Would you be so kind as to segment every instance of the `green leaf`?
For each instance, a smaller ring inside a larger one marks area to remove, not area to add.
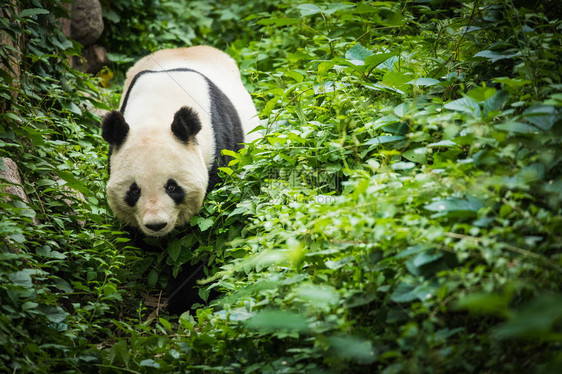
[[[54,45],[63,51],[65,51],[73,47],[73,43],[69,39],[65,39],[62,41],[58,41],[60,40],[56,39],[52,41]]]
[[[65,181],[67,186],[75,190],[80,192],[85,195],[90,195],[91,191],[84,185],[82,181],[78,180],[72,173],[60,170],[56,170],[56,173],[58,177]]]
[[[547,131],[551,129],[553,125],[562,119],[562,114],[554,106],[544,105],[535,105],[525,110],[523,113],[524,119],[543,130]]]
[[[408,74],[397,71],[389,71],[383,76],[382,83],[387,85],[401,90],[402,91],[411,90],[411,87],[406,83],[411,80],[411,74]]]
[[[122,364],[128,366],[130,360],[130,356],[126,340],[120,340],[112,346],[109,350],[108,356],[110,363],[117,362]]]
[[[486,100],[495,95],[497,90],[495,88],[491,87],[477,87],[467,92],[467,96],[477,101],[477,102],[481,102]]]
[[[400,119],[400,118],[393,114],[390,114],[383,117],[379,118],[373,122],[373,126],[371,127],[373,130],[392,124],[396,123],[401,120]]]
[[[296,296],[300,299],[310,304],[311,306],[323,308],[327,308],[331,305],[336,305],[339,301],[339,295],[337,291],[332,287],[328,285],[317,285],[310,283],[306,283],[298,286],[294,291]]]
[[[373,346],[371,341],[352,336],[334,336],[327,339],[334,353],[339,357],[346,360],[351,360],[361,364],[370,364],[374,362],[378,355]]]
[[[494,126],[494,128],[505,131],[513,133],[532,134],[538,134],[540,130],[534,126],[530,125],[520,122],[509,120],[509,121]]]
[[[168,245],[168,253],[170,257],[174,262],[178,259],[181,252],[181,242],[179,239],[175,239],[171,241],[170,241]]]
[[[375,13],[379,12],[379,9],[364,3],[365,2],[360,2],[362,3],[358,3],[357,7],[353,10],[353,13],[360,14]],[[390,3],[388,3],[388,7],[389,6],[393,5]],[[382,2],[377,2],[377,4],[382,4]]]
[[[486,113],[500,110],[507,102],[509,98],[509,93],[505,91],[501,90],[497,92],[492,96],[488,98],[484,101],[484,109]]]
[[[410,112],[413,107],[410,102],[403,102],[398,105],[394,108],[393,113],[400,118],[402,118],[407,114]],[[385,117],[390,117],[388,116],[387,116]]]
[[[519,51],[510,53],[508,52],[498,52],[489,50],[485,50],[479,52],[474,55],[474,57],[480,57],[485,58],[489,60],[493,63],[499,60],[504,59],[511,59],[515,57],[521,56],[521,52]]]
[[[65,105],[65,109],[66,109],[70,112],[79,116],[83,113],[82,112],[80,108],[73,102],[69,102]]]
[[[26,242],[27,239],[25,237],[22,233],[14,233],[9,235],[9,238],[15,242],[20,244]]]
[[[431,86],[439,84],[440,82],[439,80],[432,78],[425,78],[421,77],[423,78],[418,78],[414,80],[412,80],[406,83],[411,84],[417,86]]]
[[[424,147],[419,147],[421,148],[410,149],[405,152],[402,153],[402,156],[408,160],[414,162],[422,164],[426,164],[427,162],[427,154],[429,153],[428,149]]]
[[[199,227],[200,230],[204,232],[205,231],[206,231],[211,227],[213,226],[214,220],[211,218],[209,218],[197,217],[196,222]]]
[[[293,78],[296,82],[300,83],[304,80],[304,76],[298,72],[294,70],[291,70],[286,73],[289,77]]]
[[[393,170],[408,170],[413,168],[416,166],[415,163],[411,162],[396,162],[390,165]]]
[[[159,272],[154,269],[150,271],[147,278],[148,285],[151,287],[155,287],[157,283],[159,278]],[[175,262],[175,259],[174,260]]]
[[[426,251],[431,249],[431,247],[426,245],[422,245],[418,244],[410,247],[402,251],[399,251],[397,255],[394,257],[399,258],[403,258]]]
[[[111,9],[107,9],[106,7],[102,6],[102,10],[103,18],[106,20],[108,20],[114,23],[116,23],[120,22],[121,18],[120,16],[115,10]]]
[[[159,319],[160,324],[167,330],[171,331],[172,327],[171,323],[165,319],[161,317]]]
[[[455,305],[455,309],[466,310],[474,314],[494,315],[497,316],[504,317],[508,315],[508,307],[512,297],[508,294],[480,293],[473,293],[467,295],[461,296]]]
[[[433,148],[442,147],[454,147],[458,145],[454,142],[450,140],[441,140],[441,141],[433,143],[428,144],[427,147]]]
[[[381,64],[398,54],[398,51],[389,52],[385,53],[374,54],[374,55],[369,51],[372,54],[368,56],[364,59],[364,63],[367,68],[372,68],[376,67]]]
[[[364,65],[368,57],[373,56],[373,52],[367,49],[358,43],[348,50],[345,55],[345,58],[355,65]]]
[[[427,210],[432,211],[437,213],[435,217],[447,216],[452,217],[472,217],[476,216],[476,213],[483,205],[481,201],[474,198],[460,199],[462,198],[446,198],[448,199],[439,200],[426,205],[424,208]]]
[[[475,117],[480,118],[481,116],[481,111],[478,103],[469,97],[464,97],[445,104],[444,107],[447,109],[466,113],[471,114]]]
[[[354,8],[354,5],[350,4],[336,3],[330,3],[326,5],[328,6],[327,7],[323,12],[328,15],[333,14],[339,11]]]
[[[66,259],[67,255],[63,253],[56,251],[52,250],[49,246],[44,246],[37,249],[36,252],[37,255],[55,259]]]
[[[148,367],[158,369],[160,368],[160,364],[152,359],[145,359],[140,362],[140,366],[144,367]]]
[[[37,308],[39,305],[38,303],[30,301],[28,301],[22,304],[22,310],[26,311],[28,310]]]
[[[300,314],[284,311],[266,310],[258,313],[253,317],[249,319],[245,322],[248,328],[269,332],[273,332],[283,330],[302,332],[308,331],[308,324],[304,318]]]
[[[422,301],[428,299],[432,297],[434,292],[433,288],[426,285],[422,285],[416,286],[401,282],[396,288],[391,295],[391,300],[395,302],[406,303],[418,300]]]
[[[414,257],[412,262],[414,266],[419,267],[435,261],[443,257],[443,252],[425,251],[421,253]]]
[[[370,85],[366,85],[363,87],[377,91],[384,91],[398,94],[403,95],[405,95],[405,92],[397,88],[393,87],[390,86],[384,83],[377,83]]]
[[[274,25],[279,27],[293,25],[298,24],[302,21],[301,20],[296,18],[288,18],[285,17],[281,18],[268,18],[260,20],[257,23],[261,25]]]
[[[18,17],[23,18],[28,17],[32,17],[38,15],[42,15],[51,13],[48,10],[40,8],[28,8],[30,9],[25,9],[19,13]]]
[[[8,279],[9,277],[10,281],[17,285],[19,285],[27,288],[31,288],[32,286],[32,280],[31,275],[35,275],[37,271],[33,269],[24,269],[10,274],[8,274]]]
[[[405,137],[403,136],[398,136],[384,135],[369,140],[364,144],[368,145],[372,145],[371,144],[375,145],[379,145],[394,142],[405,139]]]
[[[497,78],[493,78],[492,81],[495,82],[503,84],[509,87],[514,88],[516,89],[529,84],[531,83],[531,81],[526,79],[519,79],[504,77],[501,77]]]
[[[416,300],[416,296],[414,292],[415,286],[404,283],[400,283],[391,295],[391,300],[395,302],[410,302]]]
[[[219,171],[223,172],[228,175],[232,175],[234,171],[233,170],[232,168],[226,167],[219,167],[218,170],[221,170]]]
[[[228,149],[223,149],[221,152],[221,154],[227,156],[237,159],[238,159],[242,156],[239,153]]]
[[[383,131],[397,135],[406,135],[410,129],[409,124],[406,122],[398,122],[388,125],[384,126],[382,129]]]
[[[69,314],[69,313],[65,312],[61,307],[57,306],[46,305],[42,305],[40,308],[41,311],[50,322],[56,323],[60,323],[64,321]]]
[[[394,67],[396,63],[398,60],[398,56],[393,56],[383,62],[379,65],[378,69],[392,71],[390,72],[394,71]],[[410,77],[412,76],[408,75],[406,76]]]
[[[135,62],[135,58],[125,54],[115,53],[110,53],[108,52],[106,56],[110,62],[113,62],[119,64],[126,64]]]
[[[317,6],[318,5],[312,4],[301,4],[296,7],[300,12],[303,17],[312,15],[317,14],[322,12],[322,9]]]
[[[522,168],[516,176],[519,179],[525,184],[530,184],[544,179],[545,169],[544,165],[540,163],[534,163],[529,165]]]

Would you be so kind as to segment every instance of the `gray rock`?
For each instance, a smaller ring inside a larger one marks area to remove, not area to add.
[[[9,91],[13,100],[0,100],[0,113],[4,113],[10,109],[10,102],[16,102],[19,92],[19,79],[21,75],[22,50],[24,50],[25,40],[23,35],[12,38],[8,33],[1,29],[0,34],[0,45],[9,47],[3,50],[7,53],[7,56],[3,56],[0,62],[0,68],[9,74],[9,75],[12,80],[10,85],[14,88]],[[2,4],[1,18],[8,17],[10,13],[8,10],[10,7],[14,14],[19,14],[21,10],[18,2],[14,0],[9,0]],[[15,22],[14,19],[9,19],[8,22]],[[9,81],[4,76],[4,82]]]
[[[85,46],[90,46],[99,38],[103,31],[104,27],[102,16],[102,9],[99,0],[75,0],[72,7],[71,28],[71,34],[73,39]]]
[[[82,54],[86,61],[86,65],[84,70],[88,73],[95,74],[102,69],[101,68],[109,63],[107,56],[107,52],[105,47],[98,45],[93,45],[83,50]]]
[[[4,180],[10,184],[4,188],[3,192],[9,194],[16,196],[25,204],[23,207],[27,206],[31,203],[23,188],[23,183],[18,170],[17,164],[10,158],[2,157],[3,166],[0,170],[0,179]],[[9,202],[18,200],[8,196],[4,199]],[[32,219],[34,225],[38,225],[39,221],[34,216]],[[31,208],[26,207],[27,210]]]
[[[71,38],[71,19],[69,18],[59,18],[58,20],[61,26],[61,29],[66,38]],[[71,16],[72,12],[72,4],[68,3],[62,3],[61,6],[67,10],[69,17]]]

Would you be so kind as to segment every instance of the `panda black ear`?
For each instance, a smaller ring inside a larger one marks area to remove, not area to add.
[[[121,146],[124,142],[126,138],[129,131],[129,127],[124,118],[122,114],[118,111],[112,111],[105,115],[102,121],[102,137],[112,146],[117,147]]]
[[[182,107],[175,113],[173,121],[171,127],[173,134],[180,140],[185,143],[188,143],[201,129],[201,123],[198,115],[192,108],[186,107]]]

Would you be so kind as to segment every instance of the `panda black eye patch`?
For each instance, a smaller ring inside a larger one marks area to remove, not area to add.
[[[166,192],[175,203],[178,204],[182,203],[184,199],[186,194],[182,187],[180,187],[174,179],[169,179],[166,184],[165,189]]]
[[[124,201],[131,207],[134,207],[139,199],[141,195],[141,190],[136,183],[137,182],[133,182],[130,186],[129,189],[126,193]]]

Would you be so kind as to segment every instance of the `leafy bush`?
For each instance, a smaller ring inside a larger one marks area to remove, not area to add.
[[[2,203],[3,248],[0,275],[2,361],[11,370],[48,372],[53,370],[161,372],[195,371],[254,372],[521,372],[554,373],[562,369],[560,329],[561,215],[561,16],[556,7],[507,1],[303,3],[285,0],[274,4],[223,2],[151,3],[104,2],[107,31],[104,39],[120,72],[144,51],[206,42],[226,49],[237,60],[261,113],[263,137],[233,156],[233,161],[221,170],[225,183],[209,195],[200,215],[170,237],[160,254],[138,253],[109,217],[104,200],[104,149],[88,107],[116,102],[116,97],[97,88],[91,79],[67,68],[61,55],[78,52],[50,23],[59,10],[54,2],[1,27],[28,35],[46,35],[44,39],[29,39],[20,95],[11,112],[3,115],[2,154],[19,160],[33,206]],[[175,317],[161,313],[152,319],[143,295],[165,285],[164,264],[175,269],[208,258],[207,277],[199,293],[205,298],[210,289],[220,290],[223,297]],[[85,200],[73,198],[62,185],[83,192]],[[3,81],[2,98],[10,95],[9,83]],[[30,223],[32,215],[41,220],[39,227]],[[60,200],[61,193],[73,201],[68,205]]]
[[[6,183],[2,181],[1,192],[0,257],[0,364],[2,371],[49,372],[77,367],[95,358],[90,351],[93,346],[110,336],[112,316],[127,308],[120,305],[126,297],[123,282],[130,276],[124,272],[125,264],[136,260],[134,253],[129,254],[121,243],[128,240],[112,227],[107,212],[104,189],[105,165],[98,128],[99,118],[90,112],[94,108],[108,108],[100,100],[102,94],[93,78],[69,68],[67,56],[79,54],[80,46],[65,38],[58,26],[58,19],[67,13],[57,1],[37,2],[22,2],[2,1],[2,33],[13,45],[22,47],[21,51],[7,43],[0,46],[2,68],[0,76],[1,118],[0,136],[2,157],[9,157],[17,162],[30,205],[5,191]],[[14,75],[9,61],[20,62],[21,76]]]

